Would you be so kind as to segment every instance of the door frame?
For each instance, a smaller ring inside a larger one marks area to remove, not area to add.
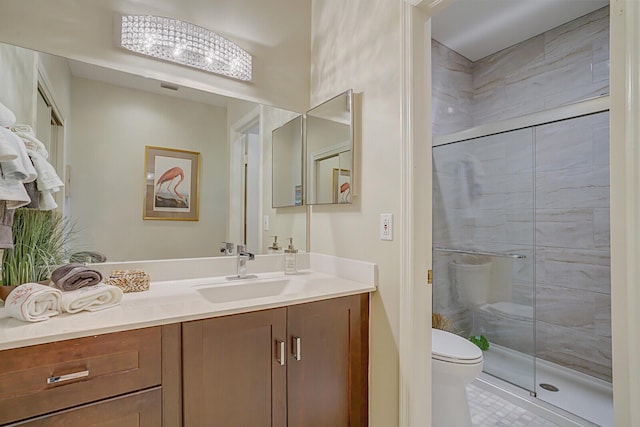
[[[244,198],[242,197],[244,178],[244,170],[236,167],[239,165],[235,162],[243,156],[241,148],[243,146],[242,142],[249,130],[257,125],[260,133],[262,132],[261,122],[262,112],[261,107],[257,106],[232,124],[229,133],[229,184],[227,210],[227,220],[226,241],[239,244],[243,239],[239,238],[244,235],[244,218],[239,218],[236,212],[244,212]],[[258,216],[262,218],[262,188],[260,188],[259,212]],[[263,148],[261,143],[260,150],[260,158],[263,158]],[[262,244],[262,233],[259,233],[260,248]],[[263,135],[259,135],[261,141]]]
[[[614,390],[614,412],[616,424],[631,425],[639,421],[632,404],[640,400],[640,363],[636,357],[640,349],[640,328],[631,327],[640,323],[640,312],[636,309],[640,304],[640,265],[637,261],[640,255],[640,138],[640,84],[637,77],[640,73],[640,3],[632,0],[610,0],[610,64],[611,215],[611,289]],[[425,292],[420,279],[421,269],[431,265],[431,230],[421,230],[426,218],[431,219],[431,199],[423,192],[418,191],[422,179],[426,170],[431,171],[430,154],[420,155],[419,140],[431,146],[431,122],[423,117],[431,117],[430,45],[424,41],[430,39],[430,17],[450,4],[455,0],[405,0],[402,6],[403,94],[402,132],[404,165],[402,210],[407,226],[403,232],[403,256],[400,309],[400,427],[431,426],[431,376],[430,359],[431,337],[424,322],[426,315],[431,313],[431,287]]]

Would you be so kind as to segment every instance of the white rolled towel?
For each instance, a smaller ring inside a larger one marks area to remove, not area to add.
[[[76,313],[83,310],[92,311],[97,311],[119,305],[123,295],[122,290],[116,286],[100,283],[96,285],[83,287],[74,291],[62,292],[62,308],[65,312],[72,313]]]
[[[28,152],[36,152],[46,159],[48,158],[48,152],[44,144],[33,135],[32,131],[27,132],[19,130],[19,127],[11,127],[12,131],[16,133],[20,137],[24,143]]]
[[[16,122],[16,118],[14,113],[8,108],[3,104],[0,101],[0,127],[10,126],[15,124]]]
[[[18,159],[18,152],[16,148],[14,148],[12,132],[2,127],[0,127],[0,162],[12,161]]]
[[[18,155],[14,160],[2,161],[3,177],[21,181],[26,183],[34,181],[37,177],[37,174],[35,169],[29,158],[26,147],[22,139],[12,132],[4,128],[0,128],[0,132],[2,132],[4,137],[11,145]]]
[[[5,300],[5,308],[8,314],[13,317],[22,321],[35,322],[47,320],[51,317],[61,313],[62,292],[55,288],[35,283],[27,283],[19,286],[12,291]]]

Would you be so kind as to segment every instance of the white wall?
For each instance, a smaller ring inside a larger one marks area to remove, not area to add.
[[[218,254],[219,242],[224,240],[226,217],[227,150],[226,135],[226,110],[222,108],[134,90],[74,77],[72,81],[72,103],[73,121],[70,136],[71,182],[71,216],[77,223],[76,248],[103,251],[110,261],[214,256]],[[199,221],[177,221],[143,220],[144,168],[145,145],[149,145],[201,152]]]
[[[385,427],[398,425],[399,366],[398,351],[399,316],[400,256],[402,223],[400,214],[402,133],[401,120],[401,0],[312,0],[311,106],[351,88],[362,96],[361,146],[359,152],[361,170],[353,173],[361,175],[359,196],[353,197],[353,205],[325,206],[313,206],[311,217],[311,251],[364,260],[377,263],[379,272],[379,290],[372,295],[370,329],[370,425]],[[380,241],[378,237],[379,213],[394,213],[394,241]]]

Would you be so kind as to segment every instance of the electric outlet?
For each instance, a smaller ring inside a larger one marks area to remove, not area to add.
[[[264,215],[263,218],[263,231],[269,231],[269,217],[268,215]]]
[[[380,214],[380,240],[393,240],[393,214],[389,213]]]

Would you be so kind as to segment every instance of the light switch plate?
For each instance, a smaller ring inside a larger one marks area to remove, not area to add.
[[[380,240],[393,240],[393,214],[389,213],[380,214]]]
[[[264,215],[263,218],[263,231],[269,231],[269,217],[268,215]]]

